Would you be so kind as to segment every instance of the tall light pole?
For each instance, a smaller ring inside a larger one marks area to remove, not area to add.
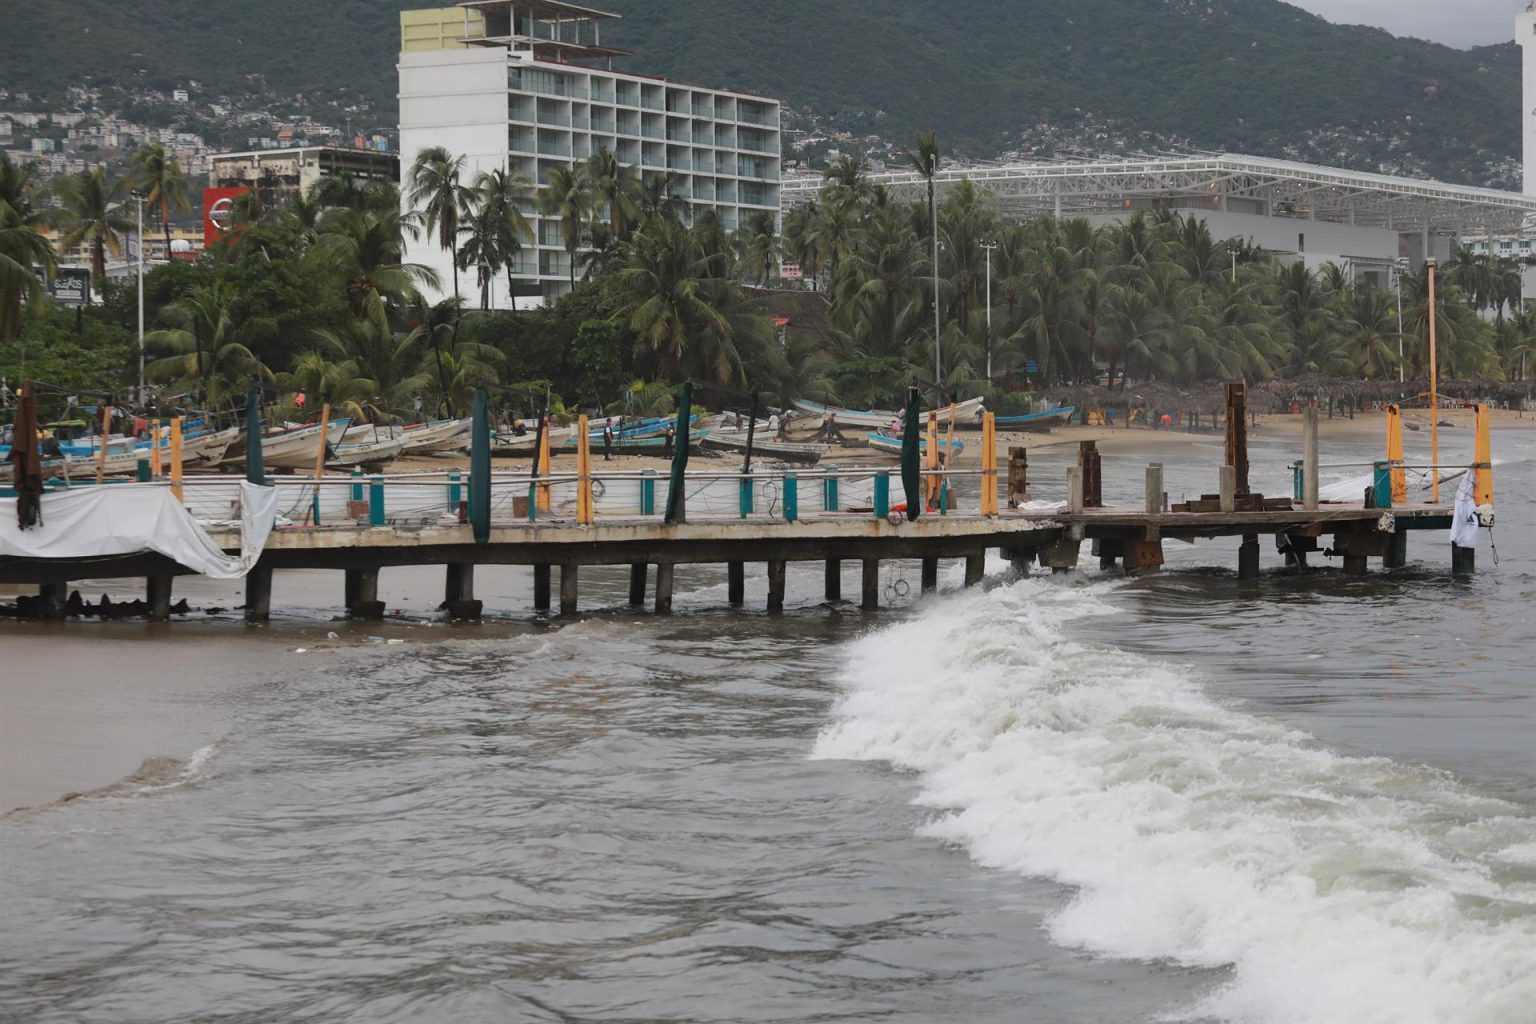
[[[137,222],[137,296],[139,363],[138,402],[141,409],[147,405],[147,395],[145,375],[144,287],[144,252],[143,219],[145,196],[141,191],[133,191],[132,196],[136,204]]]
[[[937,204],[936,200],[931,203],[932,217],[932,249],[933,295],[935,333],[935,361],[936,405],[943,401],[943,389],[941,355],[941,311],[939,293],[939,246]]]
[[[1403,320],[1402,283],[1405,267],[1408,262],[1407,258],[1399,257],[1394,263],[1394,281],[1396,286],[1397,300],[1397,320],[1399,347],[1400,384],[1405,382],[1405,366]]]
[[[994,241],[982,242],[981,246],[986,253],[986,329],[987,333],[986,346],[986,376],[990,386],[992,376],[992,290],[991,283],[992,253],[998,247],[998,243]]]
[[[1237,279],[1237,261],[1238,251],[1235,245],[1229,244],[1228,247],[1231,258],[1231,280],[1234,285]]]
[[[1431,436],[1432,492],[1432,502],[1438,504],[1440,497],[1440,476],[1438,446],[1438,370],[1436,344],[1436,260],[1431,257],[1426,260],[1427,265],[1429,334]]]

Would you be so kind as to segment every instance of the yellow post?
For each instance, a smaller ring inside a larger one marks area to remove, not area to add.
[[[988,517],[999,516],[999,496],[997,474],[997,459],[995,429],[995,414],[989,412],[984,415],[982,427],[982,469],[981,514]]]
[[[322,413],[320,421],[320,432],[322,440],[315,462],[314,478],[318,481],[322,478],[323,474],[327,444],[324,439],[327,435],[328,431],[330,406],[328,402],[324,402],[322,408]]]
[[[172,489],[179,502],[184,500],[182,484],[183,476],[182,441],[182,418],[178,416],[172,419],[171,425],[170,452]]]
[[[1432,481],[1432,503],[1438,504],[1440,497],[1440,477],[1438,439],[1438,372],[1436,342],[1436,267],[1432,261],[1427,268],[1429,314],[1428,318],[1430,377],[1431,447]]]
[[[1403,433],[1401,411],[1397,404],[1387,404],[1385,408],[1387,416],[1387,460],[1391,465],[1390,474],[1392,503],[1394,508],[1400,508],[1407,504],[1408,498],[1404,460]]]
[[[540,447],[536,456],[538,463],[538,477],[547,478],[551,471],[550,423],[546,415],[544,429],[541,434]],[[538,511],[547,513],[550,509],[550,490],[548,482],[538,484],[536,502]]]
[[[1475,409],[1475,466],[1474,501],[1477,506],[1492,506],[1494,498],[1493,481],[1491,463],[1491,417],[1488,404],[1476,404]]]
[[[103,403],[102,410],[100,441],[96,479],[98,485],[103,484],[104,478],[108,444],[107,443],[110,430],[110,418],[111,406],[107,403]]]
[[[578,473],[577,518],[578,525],[593,525],[594,515],[592,487],[590,439],[588,429],[588,417],[582,414],[578,419]]]
[[[160,421],[158,418],[152,421],[150,430],[151,450],[150,462],[152,479],[159,480],[163,475],[161,446],[162,438]]]
[[[937,470],[939,466],[937,427],[937,410],[930,410],[927,423],[926,440],[927,449],[926,466],[931,471]],[[933,509],[940,486],[939,477],[931,474],[927,479],[925,506]]]

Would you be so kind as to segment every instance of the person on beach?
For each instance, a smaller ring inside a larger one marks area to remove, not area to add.
[[[614,432],[611,418],[605,421],[602,435],[604,461],[612,461],[612,447],[614,439]]]
[[[674,453],[674,449],[676,430],[675,425],[668,423],[664,437],[664,444],[663,453],[665,458],[671,458]]]

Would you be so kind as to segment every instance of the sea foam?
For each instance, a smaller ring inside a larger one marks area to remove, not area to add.
[[[1525,809],[1478,796],[1443,773],[1379,758],[1341,756],[1300,732],[1212,700],[1186,670],[1112,648],[1115,612],[1090,589],[1037,579],[935,603],[916,617],[855,642],[840,680],[844,693],[815,748],[814,757],[883,761],[922,773],[919,803],[939,809],[923,833],[964,848],[979,865],[1069,883],[1077,895],[1045,924],[1055,942],[1113,957],[1231,968],[1230,980],[1178,1015],[1239,1021],[1536,1022],[1536,887],[1528,873],[1499,871],[1536,842],[1536,822]],[[1091,614],[1107,630],[1101,644],[1069,640],[1063,624]]]

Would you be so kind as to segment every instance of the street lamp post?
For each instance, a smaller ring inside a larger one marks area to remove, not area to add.
[[[132,197],[136,203],[137,223],[137,298],[139,363],[138,402],[141,409],[147,405],[147,395],[145,373],[144,287],[143,219],[145,196],[142,192],[134,191]]]
[[[1400,383],[1405,382],[1405,368],[1402,295],[1402,280],[1408,259],[1400,257],[1394,263],[1394,281],[1396,286],[1397,300],[1397,320],[1399,347],[1399,357]]]
[[[939,247],[937,202],[930,203],[932,210],[932,249],[933,295],[935,331],[935,368],[936,404],[942,402],[943,396],[941,349],[941,313],[939,291]]]
[[[998,243],[994,241],[980,243],[986,254],[986,329],[987,333],[986,346],[986,376],[990,386],[993,371],[992,356],[993,337],[992,332],[992,287],[991,283],[992,253],[998,247]]]

